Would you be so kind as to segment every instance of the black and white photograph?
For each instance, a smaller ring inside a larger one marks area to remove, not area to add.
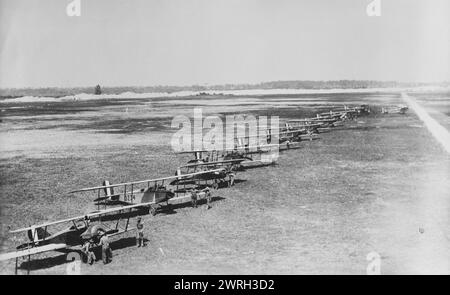
[[[0,275],[179,275],[169,291],[195,291],[198,295],[220,290],[280,290],[271,275],[450,275],[450,1],[446,0],[103,0],[0,0]],[[210,275],[236,276],[241,279],[207,281]],[[245,280],[248,275],[265,276],[257,280]],[[195,275],[196,281],[189,280],[185,275]]]

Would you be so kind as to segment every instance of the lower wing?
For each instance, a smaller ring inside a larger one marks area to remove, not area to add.
[[[61,244],[50,244],[42,246],[34,247],[29,249],[17,251],[1,254],[0,255],[0,261],[8,260],[11,259],[25,256],[32,255],[45,252],[52,251],[64,248],[68,247],[67,246],[67,245],[63,243],[59,243]]]

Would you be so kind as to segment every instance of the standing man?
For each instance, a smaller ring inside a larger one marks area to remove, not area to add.
[[[145,246],[144,235],[144,225],[142,222],[142,221],[141,217],[138,217],[137,222],[136,229],[137,227],[137,247],[141,247],[142,244],[143,248]]]
[[[191,198],[192,206],[195,208],[197,208],[197,198],[198,198],[197,194],[197,190],[195,188],[193,189],[192,190],[191,194]]]
[[[92,244],[91,240],[87,240],[84,244],[82,248],[82,252],[86,255],[87,261],[87,263],[91,265],[95,262],[96,258],[96,257],[93,251],[92,250]]]
[[[217,182],[220,182],[216,179],[215,178],[213,185],[213,187],[216,191],[219,187],[219,183]]]
[[[112,251],[110,247],[110,242],[107,234],[105,232],[101,237],[99,244],[102,248],[102,259],[104,264],[106,264],[112,261]]]
[[[229,187],[230,187],[234,185],[235,174],[232,172],[230,172],[228,176],[229,176],[228,188]]]
[[[206,187],[204,191],[205,192],[205,196],[207,201],[207,209],[210,209],[211,207],[210,203],[212,198],[211,196],[211,192],[209,187]]]

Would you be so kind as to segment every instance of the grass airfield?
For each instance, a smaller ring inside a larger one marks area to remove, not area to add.
[[[210,210],[203,205],[195,209],[188,206],[178,206],[172,214],[144,215],[148,245],[144,248],[135,248],[133,231],[113,242],[114,261],[106,266],[99,261],[93,267],[82,263],[81,274],[365,274],[368,264],[367,255],[374,250],[381,256],[381,274],[450,274],[450,235],[449,220],[450,164],[448,155],[435,141],[417,117],[410,111],[406,115],[376,114],[345,123],[344,127],[320,135],[320,140],[302,142],[300,148],[282,152],[276,165],[249,170],[237,174],[238,183],[232,188],[214,191],[215,199]],[[115,183],[173,175],[176,167],[187,162],[190,156],[174,154],[170,147],[171,134],[177,130],[169,128],[174,115],[193,115],[193,107],[201,107],[205,116],[212,113],[222,116],[229,114],[277,115],[281,120],[308,117],[342,104],[369,104],[374,106],[401,103],[397,93],[346,94],[239,97],[210,96],[167,99],[138,99],[49,103],[16,103],[2,104],[0,139],[1,246],[5,251],[23,240],[22,236],[7,235],[8,226],[14,228],[83,214],[93,209],[92,195],[70,196],[67,192],[77,188],[98,185],[106,178]],[[32,269],[32,274],[66,274],[66,255],[50,253],[36,256],[30,264],[23,262],[18,273],[26,273],[26,268]],[[0,273],[14,274],[14,260],[0,264]],[[429,108],[442,109],[442,105],[429,103]],[[440,118],[448,119],[448,109]]]

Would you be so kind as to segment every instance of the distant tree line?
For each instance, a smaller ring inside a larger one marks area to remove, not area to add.
[[[293,80],[289,81],[274,81],[255,84],[233,84],[217,85],[165,86],[154,86],[138,87],[134,86],[120,87],[100,87],[100,85],[92,87],[59,88],[55,87],[35,88],[10,88],[0,89],[0,97],[41,96],[47,96],[58,97],[78,94],[82,93],[93,94],[119,94],[124,92],[147,93],[153,92],[164,93],[169,93],[181,91],[199,91],[238,90],[261,89],[331,89],[335,88],[344,89],[385,88],[396,87],[411,87],[435,85],[450,87],[450,82],[434,83],[410,83],[390,81],[358,80],[315,81],[301,80]]]

